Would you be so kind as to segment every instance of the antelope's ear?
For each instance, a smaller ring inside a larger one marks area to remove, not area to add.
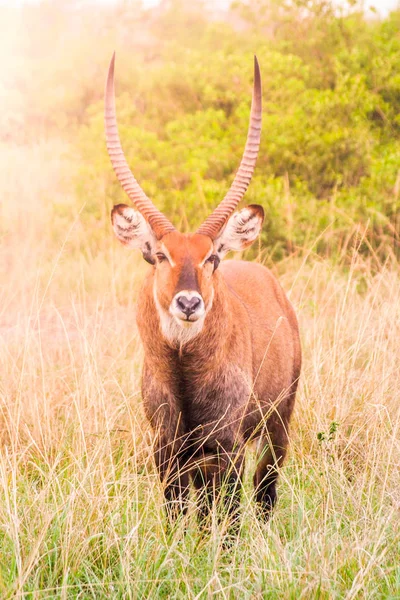
[[[124,204],[120,204],[113,207],[111,214],[112,225],[116,236],[122,244],[128,247],[141,250],[145,260],[151,264],[155,265],[154,252],[156,242],[156,238],[151,228],[141,213]]]
[[[261,205],[249,205],[231,216],[224,228],[214,242],[215,253],[221,258],[229,251],[239,251],[243,250],[252,244],[258,236],[261,230],[264,218],[264,211]]]

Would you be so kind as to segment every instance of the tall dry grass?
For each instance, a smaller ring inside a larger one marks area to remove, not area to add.
[[[167,532],[161,506],[162,497],[150,454],[151,436],[142,413],[140,393],[141,349],[135,325],[135,300],[140,280],[146,268],[140,258],[117,245],[107,225],[95,231],[81,217],[86,207],[78,205],[70,181],[69,149],[54,141],[34,147],[1,147],[0,166],[1,227],[0,277],[0,597],[55,598],[396,598],[400,598],[400,345],[400,282],[398,266],[360,257],[355,247],[340,265],[319,259],[310,250],[275,267],[299,314],[304,353],[304,366],[292,429],[290,453],[279,484],[280,500],[272,520],[266,526],[256,519],[248,481],[245,486],[241,535],[229,550],[223,547],[222,527],[215,522],[210,536],[200,536],[193,514],[173,532]]]

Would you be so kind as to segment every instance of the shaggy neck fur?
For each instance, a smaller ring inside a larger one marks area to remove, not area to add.
[[[214,276],[214,290],[213,299],[208,306],[204,317],[186,328],[175,322],[173,317],[159,306],[154,291],[154,280],[151,275],[145,283],[143,291],[139,298],[137,323],[146,352],[146,361],[151,364],[161,380],[170,381],[174,375],[171,371],[171,362],[176,353],[182,358],[185,356],[189,359],[194,371],[207,369],[214,370],[226,354],[225,350],[232,336],[233,326],[229,304],[231,300],[231,293],[222,275],[217,272]]]

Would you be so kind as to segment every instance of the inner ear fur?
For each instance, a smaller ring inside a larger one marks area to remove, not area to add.
[[[151,228],[140,212],[124,204],[120,204],[113,207],[111,214],[112,225],[117,238],[124,246],[135,249],[141,250],[145,260],[151,264],[155,264],[154,253],[156,242],[156,238]]]
[[[260,205],[252,204],[234,213],[229,219],[224,228],[214,242],[215,251],[221,259],[228,251],[242,251],[253,243],[257,238],[261,231],[264,218],[264,208]]]

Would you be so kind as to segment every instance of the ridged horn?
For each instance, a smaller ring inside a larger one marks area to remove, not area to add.
[[[126,161],[122,148],[118,132],[115,105],[114,76],[115,52],[114,52],[109,66],[105,91],[105,121],[106,143],[109,156],[114,170],[120,183],[127,194],[138,210],[148,222],[156,235],[157,239],[161,239],[165,234],[175,230],[171,222],[158,210],[147,196],[138,183],[132,173]]]
[[[229,191],[219,205],[200,227],[196,233],[207,235],[213,240],[217,235],[235,209],[243,197],[251,180],[254,170],[259,150],[261,134],[262,106],[262,99],[261,76],[258,61],[256,56],[254,56],[254,83],[249,128],[244,153],[238,170]]]

